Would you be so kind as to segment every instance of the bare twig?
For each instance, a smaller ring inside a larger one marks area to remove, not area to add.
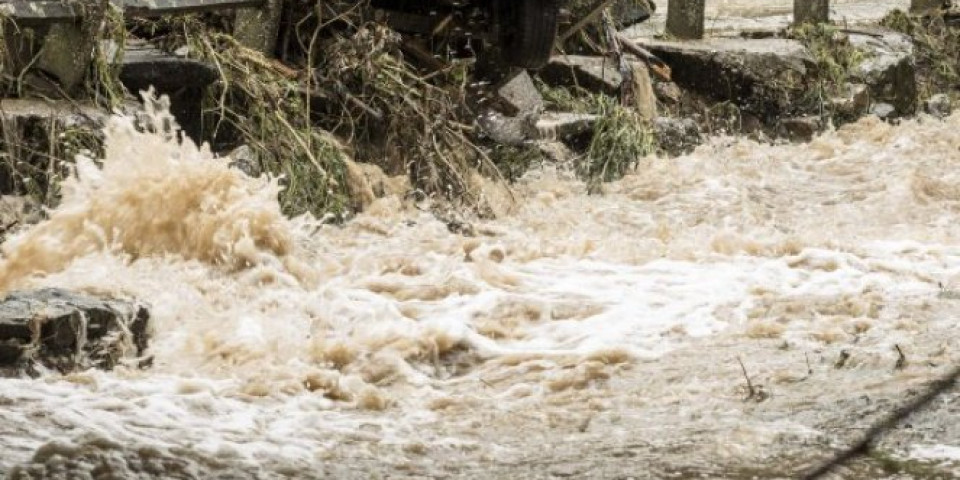
[[[577,22],[558,36],[557,44],[561,45],[571,37],[599,18],[606,8],[612,4],[614,0],[599,0],[592,9]]]
[[[898,359],[895,365],[895,369],[899,370],[905,367],[907,362],[907,359],[899,344],[895,344],[894,346],[898,354]]]
[[[747,384],[748,391],[748,395],[745,400],[749,400],[755,397],[756,393],[756,390],[749,376],[744,364],[738,355],[737,360],[741,368]]]
[[[670,81],[672,77],[672,71],[668,64],[648,50],[637,44],[621,33],[617,33],[616,36],[619,43],[624,50],[636,56],[641,60],[648,64],[654,73],[663,80]]]
[[[618,69],[623,79],[620,85],[621,101],[621,106],[627,106],[633,104],[634,92],[633,69],[626,60],[621,47],[621,43],[619,39],[610,14],[608,10],[604,10],[602,17],[602,25],[611,53],[618,64]]]
[[[844,367],[847,361],[850,357],[850,354],[848,350],[842,350],[838,359],[835,364],[835,368],[839,369]]]

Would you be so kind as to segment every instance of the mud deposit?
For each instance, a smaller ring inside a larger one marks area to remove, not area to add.
[[[265,478],[589,478],[788,477],[818,461],[956,362],[960,280],[960,174],[957,169],[960,115],[941,121],[924,118],[894,126],[867,119],[802,145],[771,146],[722,137],[680,159],[646,159],[635,174],[607,187],[606,195],[587,196],[584,186],[551,169],[532,173],[517,187],[515,208],[497,220],[475,224],[475,238],[451,233],[441,221],[395,198],[384,199],[342,227],[282,217],[276,202],[276,182],[250,179],[205,152],[164,135],[138,133],[122,118],[111,126],[103,166],[85,160],[50,219],[7,241],[0,275],[4,288],[58,287],[136,297],[153,306],[152,368],[46,376],[38,380],[0,380],[0,469],[17,478]],[[953,391],[884,439],[872,455],[849,466],[848,477],[937,478],[953,476],[960,430]],[[738,356],[762,392],[749,400]]]

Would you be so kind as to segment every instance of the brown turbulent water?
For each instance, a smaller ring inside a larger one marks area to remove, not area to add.
[[[740,374],[729,362],[733,355],[754,352],[769,382],[782,381],[775,344],[815,353],[815,366],[836,345],[857,344],[846,379],[852,386],[886,361],[894,343],[935,358],[936,342],[952,345],[953,319],[931,339],[915,333],[926,304],[960,285],[960,150],[960,114],[942,121],[925,118],[893,126],[869,118],[801,145],[767,145],[721,137],[680,159],[644,159],[636,172],[594,196],[556,167],[533,172],[516,188],[517,203],[499,219],[477,223],[475,238],[454,234],[440,221],[398,198],[385,198],[343,226],[323,225],[309,218],[285,219],[276,202],[277,182],[247,178],[207,152],[166,135],[137,132],[129,119],[117,118],[108,130],[103,166],[81,158],[76,176],[64,188],[64,200],[47,221],[21,232],[5,244],[0,280],[5,289],[53,286],[141,298],[153,307],[152,368],[46,376],[38,380],[0,380],[0,471],[32,460],[68,477],[95,464],[122,477],[152,468],[189,478],[205,478],[212,470],[262,478],[342,476],[451,475],[465,467],[471,476],[614,476],[611,470],[556,472],[536,460],[577,432],[595,431],[601,445],[620,445],[647,427],[670,439],[673,453],[689,442],[707,449],[688,454],[692,463],[750,464],[775,453],[777,441],[802,443],[825,432],[787,411],[758,427],[720,414],[745,408],[729,388]],[[901,451],[938,459],[956,457],[953,447],[932,442],[904,445]],[[709,427],[685,427],[702,407],[718,417]],[[822,395],[843,397],[843,386],[826,382]],[[663,404],[642,422],[636,410]],[[533,436],[534,430],[564,427],[556,435]],[[629,433],[615,422],[634,415]]]

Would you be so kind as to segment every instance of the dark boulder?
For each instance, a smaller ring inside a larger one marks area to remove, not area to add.
[[[816,64],[809,51],[799,42],[787,39],[775,39],[753,40],[734,38],[713,38],[700,41],[681,41],[638,39],[639,43],[672,67],[672,79],[683,89],[697,93],[716,102],[731,102],[739,106],[741,111],[750,113],[769,123],[788,112],[805,93],[804,80],[809,78]]]
[[[199,144],[203,139],[202,132],[201,106],[205,89],[220,78],[215,67],[207,63],[187,57],[186,51],[171,54],[165,53],[145,43],[132,42],[126,46],[119,78],[126,88],[135,94],[152,88],[160,95],[167,95],[171,100],[170,110],[185,134]]]
[[[53,288],[39,290],[12,292],[0,302],[0,376],[17,376],[25,373],[35,375],[43,368],[66,372],[89,368],[111,369],[125,357],[142,358],[147,347],[149,312],[142,304],[125,300],[99,298]]]

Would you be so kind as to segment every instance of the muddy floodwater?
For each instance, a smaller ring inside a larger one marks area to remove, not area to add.
[[[960,280],[960,114],[941,121],[923,117],[894,126],[869,118],[801,145],[762,145],[744,139],[716,138],[687,157],[643,160],[637,171],[594,196],[556,165],[532,172],[514,189],[515,204],[496,219],[474,223],[474,237],[455,233],[430,214],[397,198],[385,198],[342,226],[285,217],[278,211],[276,181],[248,178],[194,146],[135,131],[129,120],[117,119],[107,131],[107,154],[101,165],[83,159],[49,220],[19,233],[5,244],[0,280],[5,289],[53,286],[142,299],[152,307],[152,368],[0,380],[0,469],[13,478],[344,478],[788,478],[856,438],[858,433],[956,362]],[[960,426],[952,390],[883,439],[870,455],[844,467],[850,478],[946,478],[958,472]],[[740,358],[756,390],[749,400]]]

